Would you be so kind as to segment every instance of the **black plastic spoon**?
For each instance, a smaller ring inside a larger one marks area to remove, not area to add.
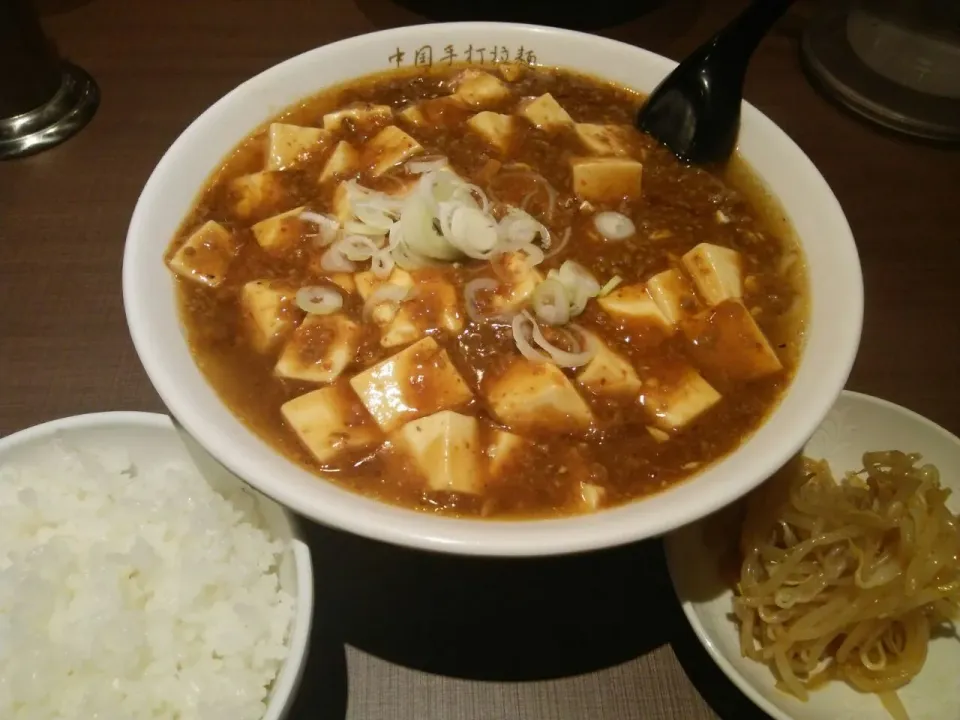
[[[736,145],[745,74],[751,55],[761,40],[794,0],[754,0],[739,16],[685,59],[658,85],[638,112],[636,125],[668,148],[683,161],[696,164],[718,163],[728,159]]]

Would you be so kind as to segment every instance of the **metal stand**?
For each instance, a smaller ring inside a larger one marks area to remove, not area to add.
[[[85,126],[93,116],[99,104],[100,92],[94,80],[80,67],[64,62],[60,87],[51,99],[36,109],[10,118],[0,119],[0,160],[21,157],[36,153],[60,143],[72,136]]]
[[[806,29],[801,42],[801,55],[804,66],[814,82],[827,94],[854,112],[886,128],[928,140],[952,142],[960,142],[960,94],[956,93],[952,80],[960,70],[960,47],[947,40],[918,33],[865,10],[859,3],[824,2],[822,8]]]

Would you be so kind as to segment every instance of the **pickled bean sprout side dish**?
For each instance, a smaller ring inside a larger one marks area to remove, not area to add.
[[[889,451],[865,453],[862,470],[835,479],[827,462],[800,458],[748,497],[740,541],[741,564],[733,603],[743,655],[768,665],[776,676],[780,689],[806,700],[808,691],[836,678],[865,693],[877,693],[894,720],[909,720],[896,693],[922,670],[932,633],[950,629],[960,610],[960,520],[946,505],[950,490],[941,486],[937,467],[922,463],[921,456]]]

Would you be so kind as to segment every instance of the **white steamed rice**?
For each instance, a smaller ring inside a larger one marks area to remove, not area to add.
[[[242,510],[246,494],[226,499],[212,490],[194,468],[180,464],[132,468],[127,458],[81,451],[59,443],[38,462],[0,467],[0,719],[5,720],[261,720],[267,695],[286,653],[295,600],[279,588],[278,563],[286,545],[252,524]]]

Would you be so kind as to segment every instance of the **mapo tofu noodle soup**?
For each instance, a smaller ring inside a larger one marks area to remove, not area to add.
[[[590,512],[645,496],[683,480],[736,448],[765,420],[790,382],[802,350],[807,285],[802,254],[777,208],[741,161],[714,172],[685,166],[630,124],[642,97],[630,91],[566,71],[503,65],[375,75],[312,97],[247,138],[213,176],[167,254],[192,352],[203,373],[233,413],[282,453],[318,475],[371,497],[412,508],[461,516],[523,518]]]

